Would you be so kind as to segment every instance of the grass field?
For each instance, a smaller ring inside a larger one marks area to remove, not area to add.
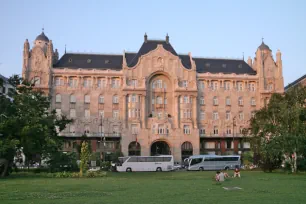
[[[130,204],[177,204],[181,203],[192,204],[207,204],[211,203],[218,204],[237,204],[241,203],[248,204],[258,203],[262,204],[267,203],[272,204],[291,203],[295,204],[302,203],[306,204],[306,174],[292,175],[277,173],[247,172],[242,172],[242,178],[230,179],[218,186],[212,179],[214,172],[164,172],[160,173],[110,173],[106,178],[87,178],[81,179],[67,178],[63,179],[57,178],[48,178],[32,177],[22,178],[14,177],[0,180],[0,204],[26,204],[30,203],[37,204],[76,204],[80,203],[85,204],[111,204],[115,203]],[[224,190],[223,187],[239,187],[243,190]]]

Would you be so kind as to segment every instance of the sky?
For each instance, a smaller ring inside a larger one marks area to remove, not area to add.
[[[250,56],[254,58],[257,47],[261,44],[262,39],[273,50],[274,60],[277,49],[282,50],[283,72],[285,85],[306,74],[306,1],[302,0],[249,0],[195,0],[191,1],[181,0],[157,0],[151,1],[137,0],[88,0],[84,1],[78,0],[54,0],[50,1],[36,0],[0,0],[0,74],[8,77],[14,74],[21,74],[23,45],[25,39],[29,39],[31,47],[37,35],[44,29],[46,34],[53,42],[53,46],[59,50],[60,58],[63,54],[66,46],[69,52],[123,53],[123,50],[137,52],[143,42],[143,34],[147,33],[149,39],[165,39],[166,34],[169,34],[170,42],[178,54],[191,52],[193,56],[229,58],[242,58],[244,52],[245,60]]]

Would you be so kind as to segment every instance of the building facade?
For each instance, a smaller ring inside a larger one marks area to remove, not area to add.
[[[0,95],[4,95],[8,98],[12,98],[8,95],[10,95],[10,91],[12,93],[14,89],[14,87],[8,82],[8,78],[7,78],[0,74],[0,78],[2,82],[2,86],[0,88]]]
[[[285,89],[285,93],[286,92],[291,88],[295,86],[302,85],[300,86],[305,86],[306,88],[306,74],[301,77],[297,79],[291,83],[287,85],[284,89]]]
[[[65,53],[60,59],[57,50],[54,51],[52,42],[43,32],[36,38],[32,50],[27,39],[24,44],[23,63],[23,77],[33,82],[37,88],[52,96],[52,108],[56,109],[58,114],[64,114],[74,119],[74,123],[70,125],[59,134],[66,140],[64,151],[72,151],[84,133],[91,142],[92,149],[104,155],[117,150],[122,151],[124,155],[143,155],[172,154],[177,162],[191,155],[209,153],[222,154],[239,153],[249,148],[249,144],[243,141],[242,129],[248,126],[249,119],[253,116],[254,112],[265,105],[273,92],[284,93],[281,52],[277,51],[275,61],[269,47],[263,43],[256,49],[256,55],[253,60],[249,57],[246,63],[243,59],[218,59],[193,57],[191,53],[184,55],[177,54],[170,43],[168,34],[165,40],[149,40],[146,34],[143,43],[139,51],[134,53],[124,52],[118,55],[78,53]]]

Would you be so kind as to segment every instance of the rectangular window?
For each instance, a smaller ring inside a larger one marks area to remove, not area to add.
[[[90,103],[90,95],[85,95],[84,99],[85,98],[84,102],[85,100],[85,103],[88,103],[86,104]]]
[[[58,86],[64,86],[64,80],[62,78],[56,77],[55,81],[55,85]]]
[[[71,87],[77,87],[77,84],[78,80],[74,78],[69,78],[69,82],[68,86]]]
[[[231,116],[231,114],[228,110],[226,113],[226,120],[230,120]]]
[[[83,82],[83,86],[86,88],[87,88],[91,87],[92,83],[91,82],[93,81],[89,80],[91,79],[85,78]]]
[[[213,120],[218,120],[219,116],[218,118],[218,112],[213,112]]]
[[[76,97],[74,95],[70,95],[70,103],[76,103]]]
[[[226,90],[230,90],[230,82],[225,82],[224,85],[224,89]]]
[[[129,86],[136,87],[137,87],[137,80],[135,79],[131,79],[133,80],[129,80]]]
[[[206,112],[202,111],[200,113],[200,120],[205,120],[205,113]]]
[[[182,87],[188,87],[188,83],[185,79],[183,82],[182,80]]]
[[[189,97],[188,96],[184,96],[184,103],[187,104],[189,103]]]
[[[184,130],[184,134],[190,134],[191,130],[190,132],[190,126],[188,125],[184,125],[184,129],[182,130]]]
[[[200,131],[200,135],[203,135],[201,136],[205,135],[205,128],[201,128]]]
[[[104,96],[99,96],[99,102],[100,104],[104,104]]]
[[[90,118],[90,110],[89,109],[85,109],[85,118]]]
[[[251,98],[251,104],[252,106],[256,106],[256,103],[255,98]]]
[[[242,82],[238,82],[237,85],[238,92],[239,91],[243,91],[243,83]]]
[[[74,109],[70,109],[70,116],[71,118],[75,118],[76,116],[76,110]]]
[[[205,101],[204,97],[200,97],[200,105],[205,105]]]
[[[205,142],[205,149],[215,149],[215,142]]]
[[[226,134],[229,135],[231,135],[231,128],[228,126],[226,130]]]
[[[118,79],[112,79],[112,88],[119,88],[120,86],[120,80]]]
[[[119,119],[119,111],[118,110],[114,110],[113,113],[113,118],[115,119]]]
[[[226,143],[226,147],[227,149],[231,149],[232,147],[232,140],[227,140]]]
[[[249,83],[249,89],[251,92],[255,92],[256,88],[255,90],[255,83],[251,83],[250,85]]]
[[[229,97],[227,97],[226,100],[226,105],[229,106],[231,105],[231,102]]]
[[[132,134],[138,134],[138,128],[137,124],[132,124],[131,126]]]
[[[215,125],[213,131],[214,135],[218,135],[218,127],[216,126]]]
[[[204,81],[199,81],[198,84],[200,90],[203,90],[204,88]]]
[[[240,120],[244,120],[244,113],[242,112],[239,113],[239,118]]]
[[[219,82],[215,81],[213,82],[212,83],[212,90],[217,90],[218,88],[218,83]]]

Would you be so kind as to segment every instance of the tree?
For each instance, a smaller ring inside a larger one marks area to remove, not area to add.
[[[83,141],[82,144],[80,158],[81,159],[80,166],[80,178],[81,176],[82,178],[84,171],[85,173],[88,168],[88,164],[91,154],[89,150],[89,147],[87,142],[85,141]]]
[[[296,86],[283,95],[277,94],[273,94],[268,105],[257,111],[255,117],[250,121],[251,142],[254,153],[259,156],[260,165],[265,170],[271,171],[274,169],[279,167],[285,154],[290,161],[291,161],[293,173],[297,171],[296,158],[303,155],[303,154],[306,137],[305,112],[306,88],[302,87]]]
[[[0,158],[5,159],[10,165],[13,161],[13,159],[16,149],[23,147],[23,152],[26,157],[28,166],[33,161],[40,160],[40,158],[49,156],[51,152],[58,151],[62,144],[60,139],[58,136],[58,132],[63,130],[71,120],[67,119],[64,115],[58,117],[54,110],[50,110],[50,98],[46,96],[43,92],[34,89],[32,85],[26,82],[21,82],[22,79],[15,75],[8,80],[17,89],[13,94],[13,100],[5,99],[5,96],[0,96],[0,115],[6,115],[0,118],[0,133],[3,135],[1,141],[3,143],[0,154]],[[7,170],[3,170],[7,175]]]

